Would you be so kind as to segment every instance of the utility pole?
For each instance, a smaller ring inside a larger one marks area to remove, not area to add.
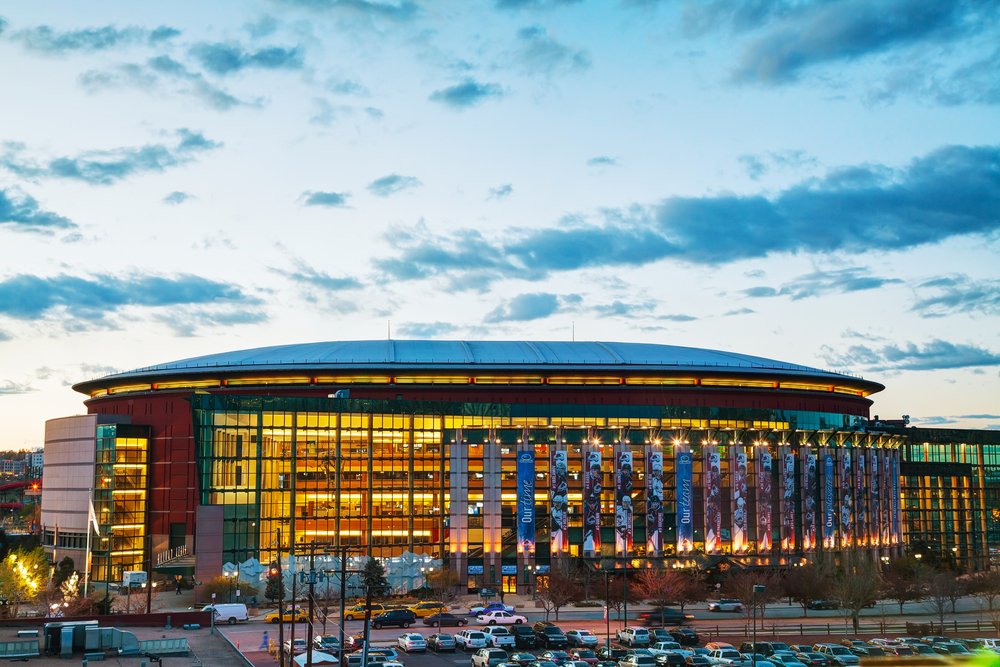
[[[283,572],[281,562],[281,532],[280,527],[277,530],[277,568],[279,599],[278,613],[279,627],[279,667],[285,667],[284,650],[284,617],[283,619],[284,603]]]

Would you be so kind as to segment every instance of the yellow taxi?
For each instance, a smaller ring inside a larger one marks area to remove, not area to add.
[[[294,610],[287,608],[281,611],[277,610],[265,615],[265,621],[275,624],[282,622],[303,622],[309,620],[308,614],[297,606]]]
[[[409,608],[416,616],[421,618],[430,616],[437,613],[447,612],[448,610],[447,606],[440,602],[422,602]]]
[[[345,611],[344,618],[345,621],[362,620],[365,618],[366,610],[366,605],[362,603],[350,608]],[[388,608],[381,604],[374,603],[370,605],[371,617],[388,610]]]

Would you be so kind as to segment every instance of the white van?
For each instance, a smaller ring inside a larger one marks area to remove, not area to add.
[[[231,625],[235,625],[239,621],[248,621],[248,610],[246,604],[226,604],[206,605],[202,611],[206,611],[215,610],[215,623],[227,622]]]

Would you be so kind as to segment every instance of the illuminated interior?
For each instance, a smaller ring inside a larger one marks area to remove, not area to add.
[[[93,582],[121,581],[123,571],[142,570],[146,546],[147,504],[147,477],[148,427],[118,424],[98,425],[97,433],[94,490],[94,510],[100,530],[93,546]]]

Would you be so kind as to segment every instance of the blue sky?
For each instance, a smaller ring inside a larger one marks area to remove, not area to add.
[[[385,337],[389,320],[394,337],[569,339],[620,340],[711,347],[861,374],[887,384],[873,411],[886,418],[908,413],[917,424],[1000,429],[1000,47],[1000,10],[995,2],[926,0],[462,0],[277,0],[239,3],[21,3],[0,10],[0,249],[0,448],[40,445],[45,419],[84,411],[69,384],[102,373],[230,349],[300,341]]]

